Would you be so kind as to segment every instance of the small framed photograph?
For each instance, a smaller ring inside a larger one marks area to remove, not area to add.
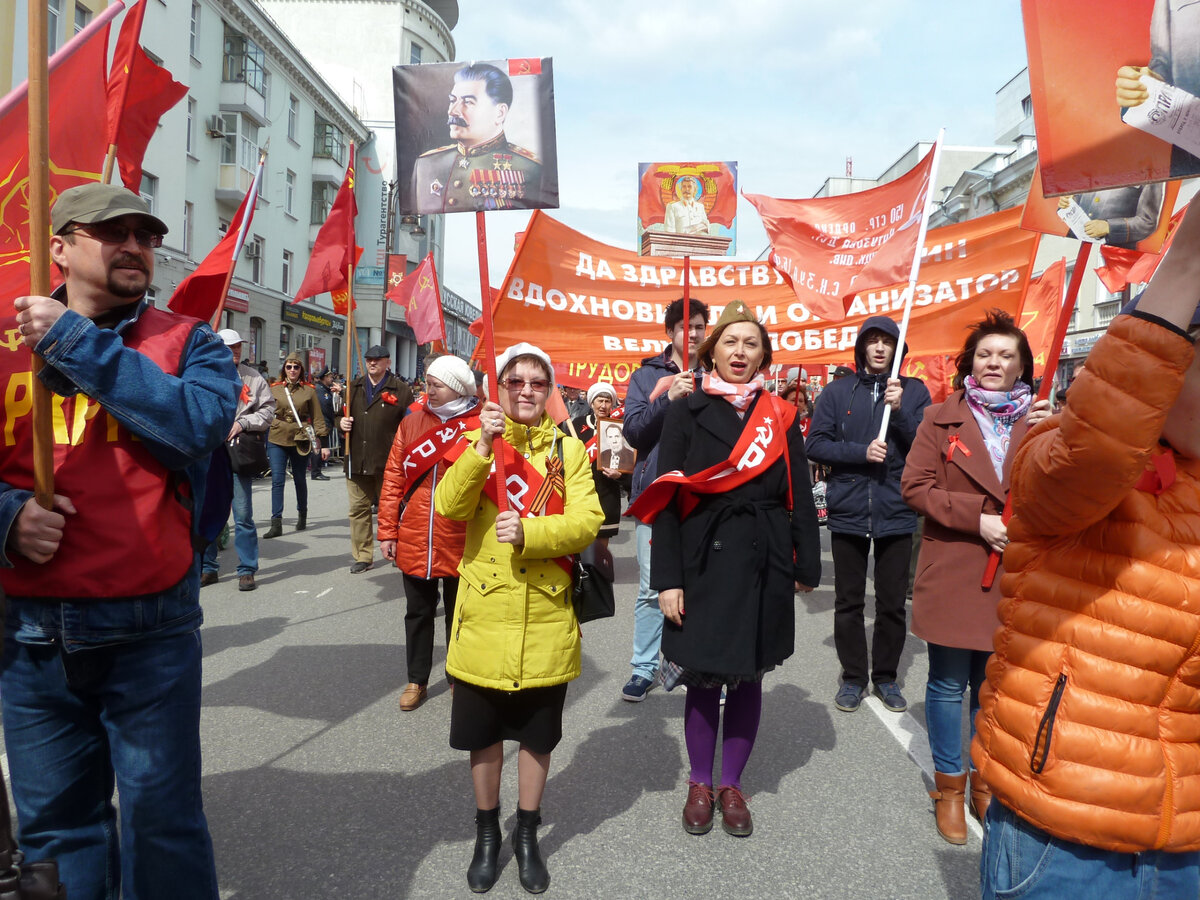
[[[598,468],[605,469],[615,469],[623,473],[632,473],[636,459],[636,450],[625,441],[623,434],[623,419],[599,418],[597,422],[599,455]]]

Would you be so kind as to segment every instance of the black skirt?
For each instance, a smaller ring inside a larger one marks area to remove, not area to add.
[[[449,744],[453,749],[469,751],[480,750],[505,740],[516,741],[536,753],[545,754],[554,750],[562,737],[562,720],[567,684],[508,692],[483,687],[458,680],[456,684],[452,704]]]

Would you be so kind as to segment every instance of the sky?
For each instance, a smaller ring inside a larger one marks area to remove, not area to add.
[[[843,175],[850,156],[855,176],[875,178],[918,141],[933,141],[944,126],[948,145],[991,146],[994,141],[995,93],[1027,64],[1019,0],[707,0],[459,0],[460,20],[453,32],[457,61],[553,56],[561,207],[547,214],[592,238],[628,249],[635,248],[638,162],[732,160],[738,163],[739,190],[781,197],[811,197],[829,177]],[[477,305],[480,299],[474,215],[447,215],[442,283]],[[513,258],[513,235],[528,223],[528,210],[487,213],[490,281],[499,287]],[[737,259],[756,259],[768,242],[755,210],[741,198],[737,223]]]

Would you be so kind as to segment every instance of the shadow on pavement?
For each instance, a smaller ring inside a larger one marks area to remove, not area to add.
[[[227,649],[251,646],[279,636],[291,620],[285,617],[265,617],[247,622],[230,625],[204,626],[201,632],[203,652],[205,657],[215,654]]]

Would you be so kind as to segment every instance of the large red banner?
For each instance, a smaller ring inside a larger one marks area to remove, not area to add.
[[[667,344],[663,320],[665,305],[683,294],[683,260],[668,258],[647,258],[591,239],[536,210],[492,308],[497,346],[500,350],[520,341],[531,341],[550,354],[561,383],[587,385],[601,380],[623,386],[643,359],[662,351]],[[956,354],[961,348],[967,327],[982,318],[985,310],[996,306],[1016,316],[1029,275],[1039,235],[1019,229],[1020,208],[929,231],[907,340],[911,357]],[[902,315],[904,284],[859,293],[852,302],[845,320],[835,325],[818,319],[796,297],[789,280],[766,261],[690,262],[691,296],[708,304],[713,324],[727,304],[737,299],[750,305],[771,333],[776,363],[787,364],[853,363],[853,345],[862,321],[870,315]]]
[[[931,149],[915,167],[900,177],[870,190],[837,196],[808,199],[782,199],[748,193],[743,195],[757,208],[772,245],[771,263],[788,274],[798,299],[823,318],[840,322],[856,292],[869,288],[901,282],[909,278],[927,200],[935,152]]]

